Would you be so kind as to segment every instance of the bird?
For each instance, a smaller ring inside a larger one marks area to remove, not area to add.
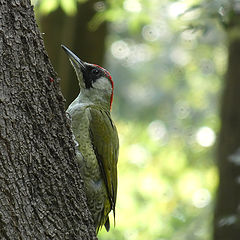
[[[76,99],[69,105],[67,112],[70,116],[74,140],[76,144],[76,154],[79,165],[81,177],[82,177],[87,200],[87,204],[92,216],[97,234],[104,224],[106,230],[109,231],[110,227],[109,214],[113,210],[114,224],[115,227],[115,211],[118,179],[117,174],[117,166],[119,150],[119,140],[117,130],[111,116],[111,110],[113,98],[114,83],[110,74],[106,69],[96,64],[91,64],[83,61],[64,45],[61,45],[68,57],[76,73],[80,88],[80,92]]]

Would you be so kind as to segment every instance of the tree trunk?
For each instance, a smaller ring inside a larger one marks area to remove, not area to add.
[[[89,23],[96,13],[94,6],[100,0],[90,0],[78,4],[78,12],[73,16],[69,16],[60,8],[46,16],[40,17],[40,26],[42,30],[47,51],[55,69],[58,72],[61,79],[61,87],[66,100],[67,106],[75,99],[79,92],[79,87],[75,72],[69,62],[67,57],[64,52],[60,49],[60,45],[64,44],[80,57],[81,59],[90,63],[95,63],[102,66],[105,52],[105,41],[107,34],[107,23],[103,22],[95,31],[89,29]]]
[[[73,139],[69,121],[66,117],[64,109],[64,101],[59,89],[59,80],[51,65],[44,49],[43,42],[35,22],[33,10],[30,4],[30,0],[0,0],[0,150],[0,239],[96,239],[93,222],[87,207],[79,172],[75,157]]]
[[[221,127],[217,152],[217,156],[220,178],[219,186],[217,196],[217,200],[215,212],[214,227],[214,240],[240,240],[240,106],[240,34],[239,30],[240,16],[234,18],[230,28],[228,29],[229,43],[228,69],[225,78],[225,86],[223,92],[221,111]]]

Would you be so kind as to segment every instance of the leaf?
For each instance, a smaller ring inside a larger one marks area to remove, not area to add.
[[[203,7],[202,6],[201,4],[197,4],[195,5],[194,5],[189,8],[182,13],[178,15],[180,16],[179,17],[186,15],[185,14],[195,10],[197,10]]]
[[[44,14],[48,14],[56,9],[59,5],[59,1],[57,0],[42,0],[40,3],[40,13]]]
[[[73,15],[76,14],[77,10],[77,1],[75,0],[61,0],[60,4],[65,13],[69,15]]]

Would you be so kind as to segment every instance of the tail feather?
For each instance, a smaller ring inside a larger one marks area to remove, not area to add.
[[[107,217],[107,219],[104,225],[107,232],[110,230],[110,224],[109,217]]]
[[[114,205],[113,211],[114,223],[114,228],[116,224],[115,213],[115,207]]]

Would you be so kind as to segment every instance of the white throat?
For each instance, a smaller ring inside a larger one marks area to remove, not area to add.
[[[106,78],[102,77],[98,79],[97,78],[96,82],[92,83],[92,87],[88,89],[84,88],[81,89],[78,97],[79,101],[80,102],[84,104],[96,105],[100,106],[106,110],[109,111],[110,109],[110,104],[112,92],[112,87],[110,81]]]

